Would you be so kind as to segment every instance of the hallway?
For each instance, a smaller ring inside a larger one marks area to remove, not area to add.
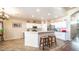
[[[65,45],[66,46],[64,46],[58,50],[63,51],[79,51],[79,35],[78,33],[74,40],[70,41],[72,42],[67,41]]]

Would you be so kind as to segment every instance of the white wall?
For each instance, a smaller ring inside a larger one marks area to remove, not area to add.
[[[2,29],[2,24],[0,22],[0,29]]]
[[[42,31],[47,31],[47,21],[42,21],[41,25],[42,27]]]
[[[64,22],[60,22],[54,23],[56,29],[57,28],[62,28],[62,27],[66,28],[67,26],[66,21],[62,21]]]
[[[26,31],[26,22],[24,21],[19,20],[15,19],[17,20],[13,19],[9,19],[11,20],[5,20],[4,23],[4,28],[5,32],[4,30],[4,36],[5,40],[18,39],[23,38],[23,32]],[[15,23],[19,23],[23,26],[19,28],[17,27],[15,28],[11,25]]]
[[[23,38],[23,34],[26,30],[27,32],[27,28],[32,28],[33,25],[34,27],[34,25],[39,27],[37,28],[42,28],[41,24],[28,23],[25,22],[27,21],[16,19],[11,19],[9,20],[4,20],[4,31],[5,29],[4,34],[4,39],[6,40],[19,39]],[[19,23],[22,24],[22,27],[18,28],[18,27],[15,28],[11,25],[15,23]]]

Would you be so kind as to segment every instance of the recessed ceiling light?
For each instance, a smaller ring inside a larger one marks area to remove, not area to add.
[[[36,8],[36,12],[40,12],[40,11],[39,7],[37,10]]]
[[[50,13],[48,13],[48,16],[52,14]]]
[[[34,15],[31,16],[34,17]]]

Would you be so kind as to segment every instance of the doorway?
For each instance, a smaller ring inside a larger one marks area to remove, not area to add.
[[[3,32],[4,32],[3,25],[3,21],[0,21],[0,41],[4,41]]]

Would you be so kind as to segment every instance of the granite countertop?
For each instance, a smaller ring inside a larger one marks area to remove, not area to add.
[[[40,33],[38,34],[47,33],[55,33],[51,31],[41,31],[37,33]]]
[[[29,32],[32,33],[30,32],[35,33],[41,34],[46,33],[55,33],[52,31],[27,31],[25,32]]]

